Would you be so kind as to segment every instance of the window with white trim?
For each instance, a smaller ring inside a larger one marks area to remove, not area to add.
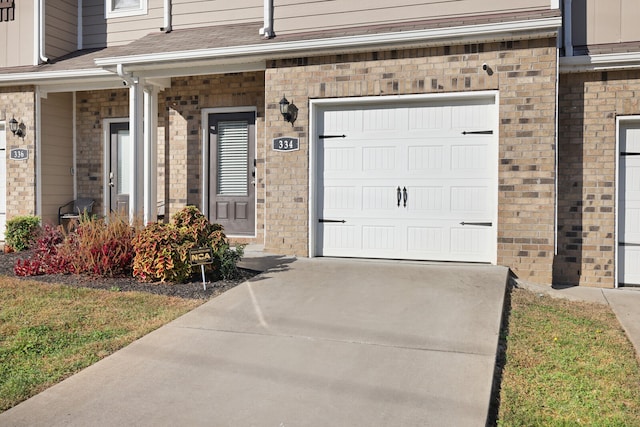
[[[105,2],[106,10],[106,18],[113,18],[147,14],[147,0],[108,0]]]

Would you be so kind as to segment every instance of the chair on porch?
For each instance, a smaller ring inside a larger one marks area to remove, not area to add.
[[[90,198],[79,198],[59,207],[58,214],[58,223],[61,224],[63,219],[70,220],[74,219],[79,220],[82,215],[88,215],[92,213],[92,209],[95,202],[95,200]]]

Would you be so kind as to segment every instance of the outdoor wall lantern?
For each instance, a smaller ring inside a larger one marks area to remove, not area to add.
[[[298,109],[295,104],[291,103],[283,96],[279,103],[280,107],[280,111],[285,121],[291,123],[293,127],[293,125],[297,118]]]
[[[25,126],[23,122],[21,120],[20,124],[14,117],[9,121],[9,128],[13,134],[13,135],[24,138],[25,134]]]

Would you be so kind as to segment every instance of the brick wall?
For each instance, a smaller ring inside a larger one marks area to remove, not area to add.
[[[256,125],[258,142],[263,140],[264,94],[264,72],[189,77],[172,80],[172,86],[158,95],[158,200],[165,202],[166,218],[188,204],[200,207],[202,199],[202,119],[202,108],[250,106],[258,108]],[[104,165],[103,128],[104,120],[111,118],[129,118],[129,89],[124,89],[81,92],[77,93],[77,176],[79,196],[89,196],[97,199],[95,212],[102,212]],[[264,147],[258,143],[257,157],[258,171],[256,182],[258,237],[246,241],[262,243],[264,224],[264,172],[260,166],[264,161]]]
[[[308,158],[309,98],[321,98],[492,90],[500,90],[500,133],[498,263],[509,266],[519,276],[542,283],[551,283],[554,245],[554,200],[556,56],[555,39],[467,45],[294,59],[270,62],[265,76],[266,108],[266,143],[279,136],[298,136],[302,150],[292,153],[266,152],[266,249],[277,253],[308,256],[309,235],[308,230]],[[301,109],[293,130],[280,116],[278,102],[284,94]],[[485,62],[493,69],[491,76],[481,69]]]
[[[172,80],[172,86],[160,94],[161,104],[159,111],[159,127],[164,127],[164,141],[165,170],[164,180],[165,198],[168,202],[167,214],[173,213],[188,204],[201,207],[202,201],[202,123],[202,109],[234,107],[257,107],[256,129],[257,133],[256,169],[257,235],[255,239],[237,239],[238,242],[263,242],[265,185],[264,172],[264,146],[259,142],[264,140],[264,72],[255,73],[239,73],[189,77]]]
[[[90,197],[96,200],[93,210],[97,215],[105,211],[103,202],[104,198],[104,185],[103,181],[106,165],[104,165],[104,119],[122,118],[129,119],[129,91],[126,87],[122,89],[80,92],[76,93],[76,117],[77,135],[76,158],[76,176],[78,197]]]
[[[6,152],[7,171],[6,188],[6,205],[7,219],[22,215],[36,215],[36,185],[35,166],[36,162],[35,143],[35,93],[33,87],[16,87],[14,88],[0,88],[0,120],[6,121],[6,139],[7,143]],[[15,137],[9,129],[8,123],[14,116],[18,122],[24,122],[26,133],[24,138]],[[28,149],[29,156],[27,160],[9,160],[10,150],[15,148],[24,148]]]
[[[616,116],[640,115],[640,72],[633,71],[562,74],[560,82],[559,113],[559,158],[558,255],[554,276],[555,282],[574,285],[605,287],[614,287],[616,283],[614,272],[616,243],[615,238],[616,162],[617,158],[616,137]]]

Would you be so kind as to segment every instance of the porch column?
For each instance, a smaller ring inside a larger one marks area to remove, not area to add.
[[[144,95],[143,91],[144,83],[143,79],[137,78],[130,79],[129,110],[130,156],[131,162],[130,166],[131,187],[131,191],[129,203],[129,216],[131,220],[137,217],[143,218],[144,178],[144,132],[143,128],[144,118]]]
[[[154,86],[146,86],[144,90],[144,177],[144,186],[143,207],[144,211],[143,218],[145,224],[157,221],[157,138],[157,103],[158,89]]]

